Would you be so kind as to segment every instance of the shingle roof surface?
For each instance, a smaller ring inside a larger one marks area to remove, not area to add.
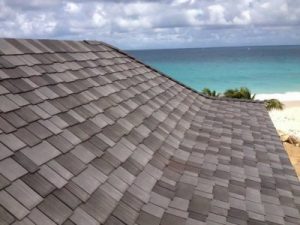
[[[300,184],[276,133],[275,129],[263,105],[259,103],[207,98],[128,56],[119,50],[100,42],[32,40],[0,39],[0,224],[29,225],[52,225],[57,224],[74,225],[113,225],[135,224],[144,225],[258,224],[300,224]]]

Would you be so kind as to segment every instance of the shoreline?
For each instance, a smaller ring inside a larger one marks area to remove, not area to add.
[[[290,102],[299,102],[300,105],[300,92],[286,92],[284,93],[260,93],[256,94],[256,95],[255,99],[259,100],[272,99],[277,99],[287,104]]]

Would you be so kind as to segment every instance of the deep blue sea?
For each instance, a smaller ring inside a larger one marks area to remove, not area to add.
[[[229,88],[245,86],[249,88],[255,93],[273,93],[300,92],[300,46],[261,46],[259,47],[233,47],[211,48],[180,49],[154,50],[144,50],[126,51],[131,55],[165,73],[177,80],[195,89],[200,90],[207,87],[221,92]]]

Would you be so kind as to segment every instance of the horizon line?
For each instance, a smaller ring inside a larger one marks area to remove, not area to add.
[[[289,44],[267,45],[249,45],[225,46],[218,46],[200,47],[185,47],[167,48],[158,48],[140,49],[121,49],[124,51],[147,51],[164,50],[173,50],[190,49],[202,49],[219,48],[240,48],[245,47],[243,48],[258,47],[274,47],[295,46],[300,46],[300,42],[299,44]]]

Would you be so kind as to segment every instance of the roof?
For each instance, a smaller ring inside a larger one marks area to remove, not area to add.
[[[0,224],[29,225],[50,225],[61,224],[94,225],[98,224],[113,225],[159,225],[244,224],[299,224],[300,184],[264,106],[260,102],[238,101],[206,97],[131,57],[125,53],[104,43],[95,41],[71,41],[0,39]]]

